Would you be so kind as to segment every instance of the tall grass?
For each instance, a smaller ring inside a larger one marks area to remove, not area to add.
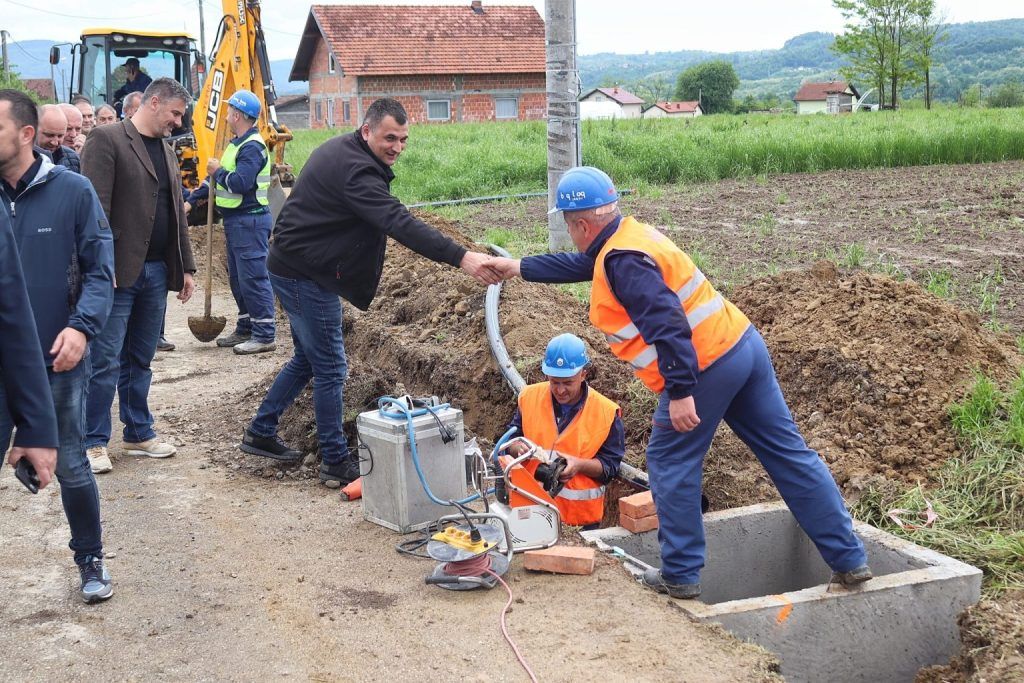
[[[583,161],[606,170],[620,186],[644,186],[712,181],[725,178],[843,169],[986,162],[1024,158],[1024,129],[1021,110],[944,109],[929,111],[872,112],[841,116],[751,115],[718,115],[689,120],[656,119],[585,121],[582,127]],[[546,128],[543,121],[412,126],[409,146],[396,167],[395,193],[406,203],[543,190],[546,185]],[[287,159],[299,172],[312,150],[326,139],[348,131],[297,131],[287,150]]]
[[[854,516],[908,539],[979,567],[984,571],[984,589],[990,594],[1024,587],[1024,376],[1023,372],[1008,393],[1003,393],[989,378],[979,377],[967,397],[949,409],[952,423],[964,448],[964,454],[945,463],[937,475],[937,484],[933,487],[918,486],[907,491],[893,485],[871,488],[852,509]],[[893,508],[924,510],[929,502],[939,516],[933,525],[925,528],[904,529],[894,524],[887,514]]]

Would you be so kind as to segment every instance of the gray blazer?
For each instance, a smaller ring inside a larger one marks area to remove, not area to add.
[[[152,232],[159,186],[157,175],[140,133],[129,119],[119,123],[96,127],[88,137],[81,155],[81,172],[92,182],[111,227],[115,250],[115,272],[118,286],[131,286],[138,279],[145,261]],[[196,271],[186,224],[178,164],[170,146],[164,144],[164,154],[171,183],[171,201],[177,227],[177,239],[169,239],[165,260],[168,272],[168,290],[181,292],[184,282],[184,273]]]

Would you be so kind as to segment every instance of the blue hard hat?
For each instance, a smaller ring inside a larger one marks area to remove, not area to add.
[[[261,110],[261,104],[256,95],[249,91],[243,89],[235,92],[228,101],[228,105],[234,107],[240,111],[246,116],[253,119],[258,118]]]
[[[559,182],[557,188],[555,207],[548,213],[554,213],[558,211],[582,211],[607,205],[618,201],[618,194],[610,177],[598,168],[587,166],[582,166],[570,169],[564,173]]]
[[[542,365],[542,370],[545,375],[561,378],[573,377],[590,363],[584,342],[578,337],[572,334],[565,333],[555,337],[548,343]]]

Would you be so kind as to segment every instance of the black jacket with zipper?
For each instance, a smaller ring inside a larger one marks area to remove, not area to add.
[[[467,250],[425,223],[412,216],[407,208],[390,193],[390,184],[394,177],[392,170],[375,156],[357,131],[330,139],[312,152],[276,222],[268,263],[270,270],[278,275],[302,274],[330,292],[334,292],[362,310],[367,310],[375,295],[381,276],[388,236],[429,259],[457,267]]]

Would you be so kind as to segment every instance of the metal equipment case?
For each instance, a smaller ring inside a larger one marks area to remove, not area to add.
[[[416,471],[409,442],[407,420],[385,417],[376,410],[359,414],[356,424],[360,440],[369,450],[361,455],[371,461],[362,463],[361,470],[369,473],[362,476],[362,502],[364,519],[402,533],[408,533],[422,528],[438,518],[451,512],[451,508],[433,503],[424,490]],[[413,418],[413,430],[420,464],[429,487],[436,497],[445,500],[467,497],[463,418],[462,411],[449,407],[441,409],[433,409],[439,419],[456,437],[448,443],[443,442],[437,423],[429,413]]]

